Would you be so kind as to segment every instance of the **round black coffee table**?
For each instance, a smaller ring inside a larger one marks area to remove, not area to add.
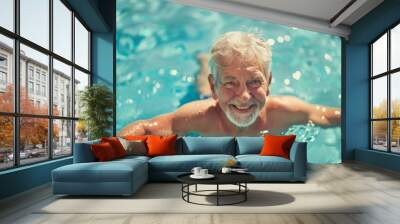
[[[187,202],[190,203],[202,205],[216,205],[214,204],[207,204],[197,203],[190,200],[190,196],[216,197],[216,204],[217,206],[238,204],[247,200],[247,193],[249,190],[246,184],[255,180],[255,178],[253,175],[246,173],[231,173],[225,174],[219,173],[213,174],[215,177],[211,179],[194,179],[190,177],[191,173],[186,174],[178,175],[177,180],[183,184],[181,189],[182,193],[182,199]],[[220,203],[221,197],[229,197],[232,196],[241,196],[240,200],[229,203]],[[216,190],[198,190],[196,185],[216,185]],[[226,190],[220,189],[220,185],[234,185],[238,186],[238,190]],[[195,185],[195,191],[190,191],[190,186]],[[204,193],[215,192],[215,194],[206,194]]]

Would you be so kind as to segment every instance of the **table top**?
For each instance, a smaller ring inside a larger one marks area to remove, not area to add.
[[[227,174],[219,173],[211,173],[216,177],[209,179],[194,179],[189,176],[193,173],[188,173],[186,174],[178,175],[177,180],[183,183],[190,184],[227,184],[246,183],[251,182],[255,180],[254,176],[248,173],[225,173]]]

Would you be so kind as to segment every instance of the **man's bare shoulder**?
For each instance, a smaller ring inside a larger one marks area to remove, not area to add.
[[[209,123],[215,121],[217,118],[217,105],[215,100],[211,99],[206,99],[204,100],[200,100],[191,102],[184,105],[177,109],[173,114],[173,130],[180,133],[184,133],[188,131],[195,131],[202,132],[207,131],[207,128],[209,128]]]
[[[268,97],[267,106],[267,110],[270,110],[280,112],[286,112],[290,113],[294,112],[298,112],[302,109],[301,107],[304,103],[305,102],[296,97],[292,96],[270,96]]]
[[[175,121],[185,121],[190,119],[192,123],[193,122],[198,122],[211,121],[211,120],[216,118],[217,116],[217,104],[215,100],[213,99],[206,99],[204,100],[199,100],[188,103],[178,108],[174,114],[174,117]]]

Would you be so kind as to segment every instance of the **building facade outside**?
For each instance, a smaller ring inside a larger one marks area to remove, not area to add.
[[[56,64],[53,60],[53,86],[52,93],[49,95],[49,69],[47,63],[46,65],[33,58],[26,56],[25,52],[21,49],[20,58],[20,112],[24,114],[43,115],[48,115],[49,103],[49,97],[53,96],[53,116],[62,117],[72,117],[72,99],[73,95],[72,90],[72,72],[71,67],[66,71],[57,68]],[[47,136],[48,128],[48,118],[30,118],[21,117],[20,152],[21,164],[31,163],[37,161],[43,160],[48,158],[48,140]],[[13,70],[14,60],[12,47],[0,41],[0,99],[8,96],[13,96],[14,83],[14,75]],[[57,157],[65,155],[70,155],[72,151],[72,120],[68,119],[53,119],[53,157]],[[12,165],[13,161],[13,151],[12,142],[10,142],[11,146],[6,144],[0,144],[0,169]],[[45,130],[40,138],[44,140],[37,142],[29,138],[30,134],[34,137],[35,133],[29,133],[29,126],[33,126],[33,130],[38,127],[38,123],[41,123]],[[8,99],[0,101],[0,111],[13,113],[13,110],[7,111],[3,111],[6,107],[5,102],[9,102],[8,108],[13,108],[14,102],[13,100]],[[75,105],[79,104],[79,90],[76,91]],[[80,107],[76,106],[75,117],[80,117]],[[75,80],[75,87],[79,86],[79,80]],[[76,136],[82,137],[82,133],[76,133]],[[11,127],[9,132],[12,132],[12,125],[9,121]],[[26,145],[24,139],[28,139]],[[0,136],[1,139],[6,136]]]

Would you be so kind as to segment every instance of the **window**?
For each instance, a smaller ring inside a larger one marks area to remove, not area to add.
[[[29,81],[28,84],[28,92],[29,94],[33,94],[34,92],[34,85],[32,81]]]
[[[72,124],[71,120],[64,120],[57,119],[53,120],[53,142],[54,148],[53,153],[53,157],[58,157],[71,154],[72,134]]]
[[[395,153],[400,153],[400,92],[398,86],[400,86],[400,23],[388,30],[374,41],[370,44],[371,62],[371,69],[370,82],[371,87],[370,91],[371,99],[371,113],[370,117],[371,129],[371,149]]]
[[[61,109],[54,104],[58,104],[58,106],[62,106],[58,100],[59,94],[61,95],[60,98],[61,102],[64,103],[64,96],[70,96],[72,95],[72,90],[64,88],[65,83],[70,83],[71,86],[72,82],[72,70],[71,66],[65,64],[55,59],[53,61],[54,68],[53,73],[54,73],[53,78],[54,78],[53,89],[55,94],[53,96],[54,100],[53,101],[53,108],[56,108],[53,110],[53,114],[59,114]],[[68,107],[63,115],[64,116],[72,117],[72,108]],[[73,102],[68,102],[68,104],[73,104],[71,103]],[[69,101],[73,99],[70,97]]]
[[[71,21],[72,17],[72,12],[59,0],[53,0],[53,14],[54,18],[53,19],[54,27],[53,31],[54,41],[54,52],[59,55],[71,61],[71,55],[72,41],[71,43],[72,35],[72,25]]]
[[[89,67],[89,33],[87,30],[80,21],[76,18],[75,19],[75,60],[77,64],[86,69],[90,68]]]
[[[13,8],[14,0],[1,0],[0,3],[0,26],[11,31],[15,30],[14,29],[13,16],[14,18],[14,12]]]
[[[7,74],[5,72],[1,71],[0,72],[0,84],[5,85],[7,84]]]
[[[46,97],[46,86],[43,86],[42,84],[42,96]]]
[[[34,0],[36,1],[28,0],[20,0],[20,34],[24,37],[41,46],[47,49],[49,48],[49,13],[44,13],[49,11],[49,0]]]
[[[13,52],[14,50],[14,44],[12,39],[0,33],[0,57],[2,58],[0,62],[1,63],[0,70],[0,74],[1,78],[0,82],[0,116],[2,112],[10,113],[14,112],[14,87],[13,78],[14,74],[13,70],[13,66],[11,65],[12,59],[14,56]],[[1,14],[3,13],[3,9],[1,7],[4,2],[0,1],[0,20],[3,18]],[[0,142],[0,149],[2,148],[2,144]],[[0,161],[0,170],[1,168],[1,159]],[[9,59],[7,63],[5,59]],[[0,138],[1,140],[1,135]]]
[[[7,61],[7,56],[4,54],[0,53],[0,91],[4,92],[5,90],[6,92],[7,78],[7,68],[8,70]]]
[[[39,81],[40,81],[40,70],[36,69],[36,80]]]
[[[40,84],[36,84],[36,95],[40,95]]]
[[[33,67],[31,66],[29,66],[29,71],[28,72],[30,81],[31,80],[35,79],[34,78],[34,76]]]
[[[1,53],[0,58],[0,67],[6,68],[7,66],[7,56],[6,55],[2,55]]]
[[[0,170],[9,169],[25,165],[72,155],[76,135],[81,139],[87,139],[86,125],[75,126],[79,123],[79,113],[74,113],[76,102],[79,98],[78,94],[83,86],[88,86],[91,74],[90,67],[90,32],[85,24],[65,1],[59,0],[0,0],[0,63]],[[15,89],[15,78],[19,86]],[[14,24],[14,20],[20,22]],[[14,58],[20,58],[16,62]],[[4,82],[6,86],[2,89]],[[14,129],[19,131],[14,133]],[[18,95],[15,91],[19,91]]]

